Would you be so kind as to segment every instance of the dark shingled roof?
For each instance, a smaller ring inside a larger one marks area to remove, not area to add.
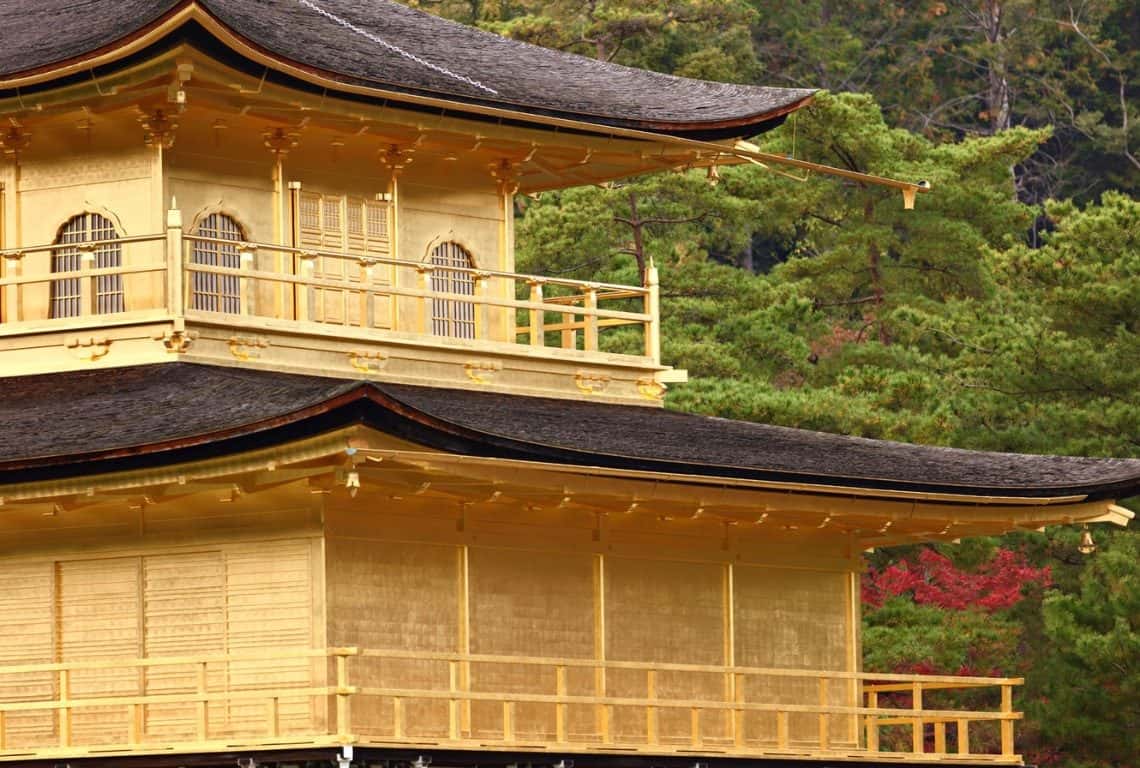
[[[521,43],[436,17],[389,0],[197,0],[198,5],[235,33],[276,56],[316,69],[343,82],[619,126],[674,133],[747,135],[769,128],[811,96],[812,90],[760,87],[699,81],[643,71]],[[40,69],[108,47],[159,20],[188,0],[6,0],[0,4],[0,79]]]
[[[271,445],[359,422],[426,446],[464,454],[733,478],[802,482],[881,489],[1029,497],[1081,494],[1114,500],[1140,493],[1140,461],[989,453],[864,439],[640,407],[356,381],[179,363],[0,379],[0,483],[166,463]]]

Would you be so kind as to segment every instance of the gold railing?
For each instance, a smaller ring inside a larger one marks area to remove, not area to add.
[[[0,335],[69,328],[118,325],[164,317],[182,317],[237,326],[282,328],[285,320],[306,332],[339,335],[348,328],[368,337],[429,337],[440,342],[457,339],[536,349],[548,348],[594,352],[606,350],[600,336],[613,328],[632,330],[616,351],[660,362],[659,295],[656,270],[651,268],[647,287],[627,286],[455,266],[445,266],[382,256],[184,235],[177,212],[173,212],[166,233],[71,244],[52,244],[0,250]],[[109,280],[117,286],[122,307],[112,312],[100,307],[97,295]],[[53,256],[63,250],[80,252],[81,268],[53,271]],[[77,296],[63,313],[54,301],[62,286]],[[115,249],[117,265],[96,267],[95,253]]]
[[[438,746],[454,749],[556,749],[561,752],[726,754],[747,757],[801,755],[870,760],[919,760],[969,756],[970,761],[1020,765],[1014,746],[1012,691],[1021,679],[906,675],[489,655],[328,648],[271,650],[253,655],[211,655],[46,664],[0,667],[0,759],[99,752],[214,751],[224,748],[338,744]],[[932,693],[973,691],[969,708],[929,705]]]
[[[518,344],[599,352],[600,333],[609,328],[630,327],[640,330],[638,354],[656,361],[660,359],[658,316],[659,292],[656,269],[650,271],[648,287],[636,287],[455,266],[443,266],[386,257],[249,242],[244,243],[186,235],[184,303],[191,315],[203,311],[194,294],[195,276],[232,281],[231,312],[212,307],[205,314],[302,321],[336,326]],[[196,263],[192,256],[195,244],[234,249],[241,257],[241,267]],[[448,289],[456,285],[466,286],[466,293]],[[437,275],[447,287],[432,286]]]
[[[0,666],[0,759],[76,754],[155,751],[208,752],[240,745],[294,744],[311,745],[348,743],[352,738],[340,727],[348,724],[348,696],[346,661],[353,649],[273,649],[249,655],[205,655]],[[325,684],[327,659],[333,659],[332,684]]]
[[[167,233],[76,243],[40,245],[0,251],[0,332],[22,333],[78,325],[108,325],[134,322],[168,314],[170,305],[169,280],[170,266],[166,257]],[[100,281],[115,281],[123,298],[123,311],[100,313],[98,297]],[[53,286],[64,286],[76,294],[76,300],[65,314],[57,313],[53,307]],[[61,251],[79,252],[80,269],[53,270],[53,254]],[[107,249],[117,249],[119,266],[96,267],[96,254]]]

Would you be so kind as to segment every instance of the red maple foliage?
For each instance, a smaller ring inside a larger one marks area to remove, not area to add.
[[[955,610],[979,608],[990,612],[1011,607],[1022,599],[1025,585],[1037,585],[1043,589],[1052,585],[1051,572],[1048,566],[1038,569],[1030,565],[1023,554],[1000,548],[990,560],[975,571],[967,571],[957,568],[949,558],[933,549],[923,549],[916,558],[901,561],[880,570],[871,567],[862,581],[862,601],[869,606],[880,607],[888,598],[906,594],[912,595],[914,602]]]

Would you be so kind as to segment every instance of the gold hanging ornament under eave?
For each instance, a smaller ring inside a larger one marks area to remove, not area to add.
[[[1093,538],[1090,530],[1086,523],[1082,529],[1079,543],[1077,548],[1080,553],[1084,555],[1091,555],[1096,552],[1097,546]]]

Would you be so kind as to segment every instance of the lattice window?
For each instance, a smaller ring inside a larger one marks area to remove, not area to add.
[[[346,207],[346,214],[347,232],[351,238],[363,238],[364,232],[363,209],[358,201],[350,199],[349,203]]]
[[[322,229],[324,245],[339,250],[344,245],[342,218],[341,214],[342,198],[325,196],[322,201]]]
[[[83,269],[84,251],[74,246],[85,243],[115,240],[119,237],[111,220],[96,213],[84,213],[71,218],[59,229],[55,244],[70,246],[54,249],[51,255],[51,272],[56,273],[75,273]],[[74,276],[55,280],[51,283],[49,312],[51,318],[77,317],[85,314],[83,304],[83,281],[90,278]],[[122,275],[97,275],[94,280],[93,311],[99,314],[122,312],[125,307]],[[107,269],[122,266],[121,244],[105,242],[93,248],[93,269]]]
[[[299,220],[302,245],[332,251],[389,255],[389,202],[366,200],[358,197],[302,192],[300,200]],[[329,259],[319,270],[322,274],[339,274],[341,270],[338,264]]]
[[[238,243],[244,240],[243,232],[238,222],[226,214],[215,213],[203,218],[196,231],[199,236],[227,242],[208,242],[194,241],[191,256],[192,263],[211,266],[240,269],[241,259]],[[237,314],[241,311],[240,276],[193,272],[191,287],[191,308],[204,311]]]
[[[388,226],[389,207],[387,202],[373,201],[364,202],[367,224],[367,236],[370,242],[383,243],[385,251],[389,237]]]
[[[470,270],[474,265],[470,255],[459,243],[445,242],[435,247],[431,254],[431,264],[435,267],[431,275],[431,290],[436,292],[470,296],[474,296],[474,278]],[[448,298],[432,298],[432,327],[434,335],[470,339],[475,338],[475,310],[472,302]]]
[[[321,198],[320,195],[305,193],[301,195],[300,206],[300,225],[303,231],[314,232],[319,233],[321,228],[320,215]]]

